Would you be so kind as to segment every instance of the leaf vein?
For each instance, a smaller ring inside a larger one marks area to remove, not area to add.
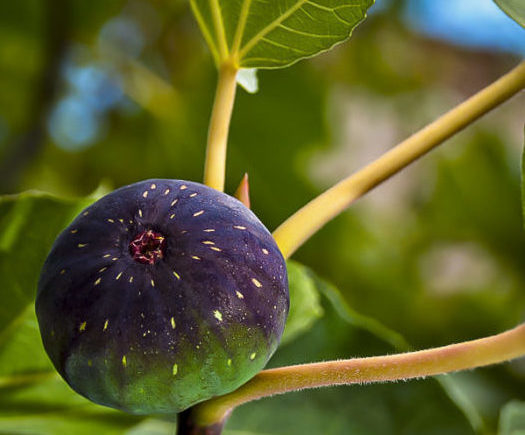
[[[214,40],[209,29],[208,28],[199,8],[197,5],[195,0],[191,0],[190,5],[199,26],[208,45],[217,64],[219,63],[219,57],[220,59],[219,53]]]
[[[278,27],[282,28],[287,31],[304,36],[317,38],[326,39],[332,39],[337,38],[341,35],[334,35],[318,34],[301,31],[287,26],[281,23]]]
[[[352,23],[343,18],[338,11],[334,9],[333,12],[334,16],[341,22],[347,25],[352,25]]]
[[[313,21],[315,21],[319,22],[319,20],[309,13],[304,7],[304,5],[298,10],[300,10],[306,15]]]
[[[308,0],[299,0],[295,5],[291,7],[287,10],[279,17],[271,22],[266,26],[246,43],[241,49],[239,53],[240,60],[246,53],[250,51],[257,42],[261,40],[269,33],[296,11]]]
[[[227,58],[229,53],[229,49],[227,43],[224,25],[221,8],[220,7],[219,0],[212,0],[210,4],[212,12],[215,29],[217,36],[219,44],[219,52],[221,57],[221,61]]]
[[[264,41],[272,45],[282,48],[294,51],[298,53],[307,55],[310,53],[291,46],[274,41],[265,37],[261,37],[261,41]]]
[[[241,11],[239,20],[235,34],[234,40],[232,48],[232,53],[238,53],[240,45],[244,32],[251,5],[251,0],[244,0]]]

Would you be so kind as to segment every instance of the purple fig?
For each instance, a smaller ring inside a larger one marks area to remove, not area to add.
[[[289,307],[288,283],[285,262],[272,236],[254,214],[235,198],[200,184],[181,180],[154,179],[133,184],[114,191],[87,208],[59,235],[43,267],[39,283],[36,310],[44,346],[57,370],[74,390],[97,403],[138,414],[169,414],[179,412],[201,401],[230,392],[246,382],[265,366],[280,341]]]

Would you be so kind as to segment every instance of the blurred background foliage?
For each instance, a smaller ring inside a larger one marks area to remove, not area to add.
[[[201,180],[207,130],[216,77],[214,65],[185,0],[95,0],[88,2],[63,0],[0,2],[0,189],[4,194],[34,189],[65,197],[86,197],[102,184],[107,190],[150,177]],[[488,0],[379,0],[350,41],[329,52],[286,69],[259,72],[259,91],[255,96],[239,90],[233,117],[227,165],[227,192],[233,192],[243,173],[249,172],[253,210],[271,230],[316,194],[377,156],[511,68],[525,53],[525,31]],[[519,182],[525,100],[521,94],[368,195],[312,238],[294,257],[337,287],[348,304],[357,312],[402,335],[413,348],[441,345],[500,332],[525,320],[525,241],[521,213]],[[302,433],[286,429],[304,416],[297,410],[306,403],[312,417],[301,424],[317,433],[316,414],[340,409],[329,433],[496,433],[500,410],[508,401],[525,400],[525,363],[521,361],[456,376],[441,390],[425,381],[421,386],[387,385],[295,394],[276,400],[275,405],[252,404],[233,416],[232,427],[264,429],[269,415],[276,418],[266,433]],[[284,347],[272,364],[391,352],[384,339],[377,347],[367,335],[336,337],[341,328],[325,317],[306,334]],[[31,207],[46,218],[25,242],[24,251],[44,250],[32,266],[28,287],[31,293],[46,248],[76,207],[61,202],[59,224],[40,197]],[[138,421],[113,412],[107,419],[118,434]],[[14,391],[0,389],[0,410],[8,401],[14,416],[19,402],[9,402]],[[502,416],[524,416],[524,405],[512,402]],[[10,226],[13,207],[0,208],[3,229]],[[36,402],[46,388],[35,386],[40,391],[16,393]],[[140,433],[165,433],[163,423],[156,422]],[[445,391],[452,400],[443,409],[433,404]],[[318,350],[315,343],[337,342],[338,350]],[[351,426],[364,406],[369,411],[362,425]],[[334,408],[333,403],[346,402],[350,396],[358,408]],[[515,423],[500,423],[503,433],[514,433]],[[0,433],[41,433],[36,431],[15,432],[16,422]],[[22,255],[19,276],[26,275]],[[447,431],[440,425],[450,421]],[[311,310],[318,317],[321,308]]]

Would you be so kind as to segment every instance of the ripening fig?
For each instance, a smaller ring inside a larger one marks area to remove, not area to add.
[[[261,370],[275,350],[282,334],[289,306],[288,286],[285,262],[271,234],[251,211],[234,198],[198,183],[178,180],[153,179],[127,186],[110,193],[83,211],[58,237],[43,267],[39,283],[36,310],[44,346],[56,368],[72,388],[94,402],[138,414],[156,414],[180,412],[196,403],[234,390]]]

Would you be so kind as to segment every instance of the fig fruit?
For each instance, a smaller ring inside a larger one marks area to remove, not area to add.
[[[44,347],[57,370],[72,388],[94,402],[136,414],[170,414],[179,412],[201,401],[230,392],[246,382],[265,366],[280,341],[289,307],[288,283],[285,262],[272,236],[254,214],[235,198],[200,184],[181,180],[151,179],[118,189],[86,208],[57,238],[43,267],[38,288],[36,311]]]

